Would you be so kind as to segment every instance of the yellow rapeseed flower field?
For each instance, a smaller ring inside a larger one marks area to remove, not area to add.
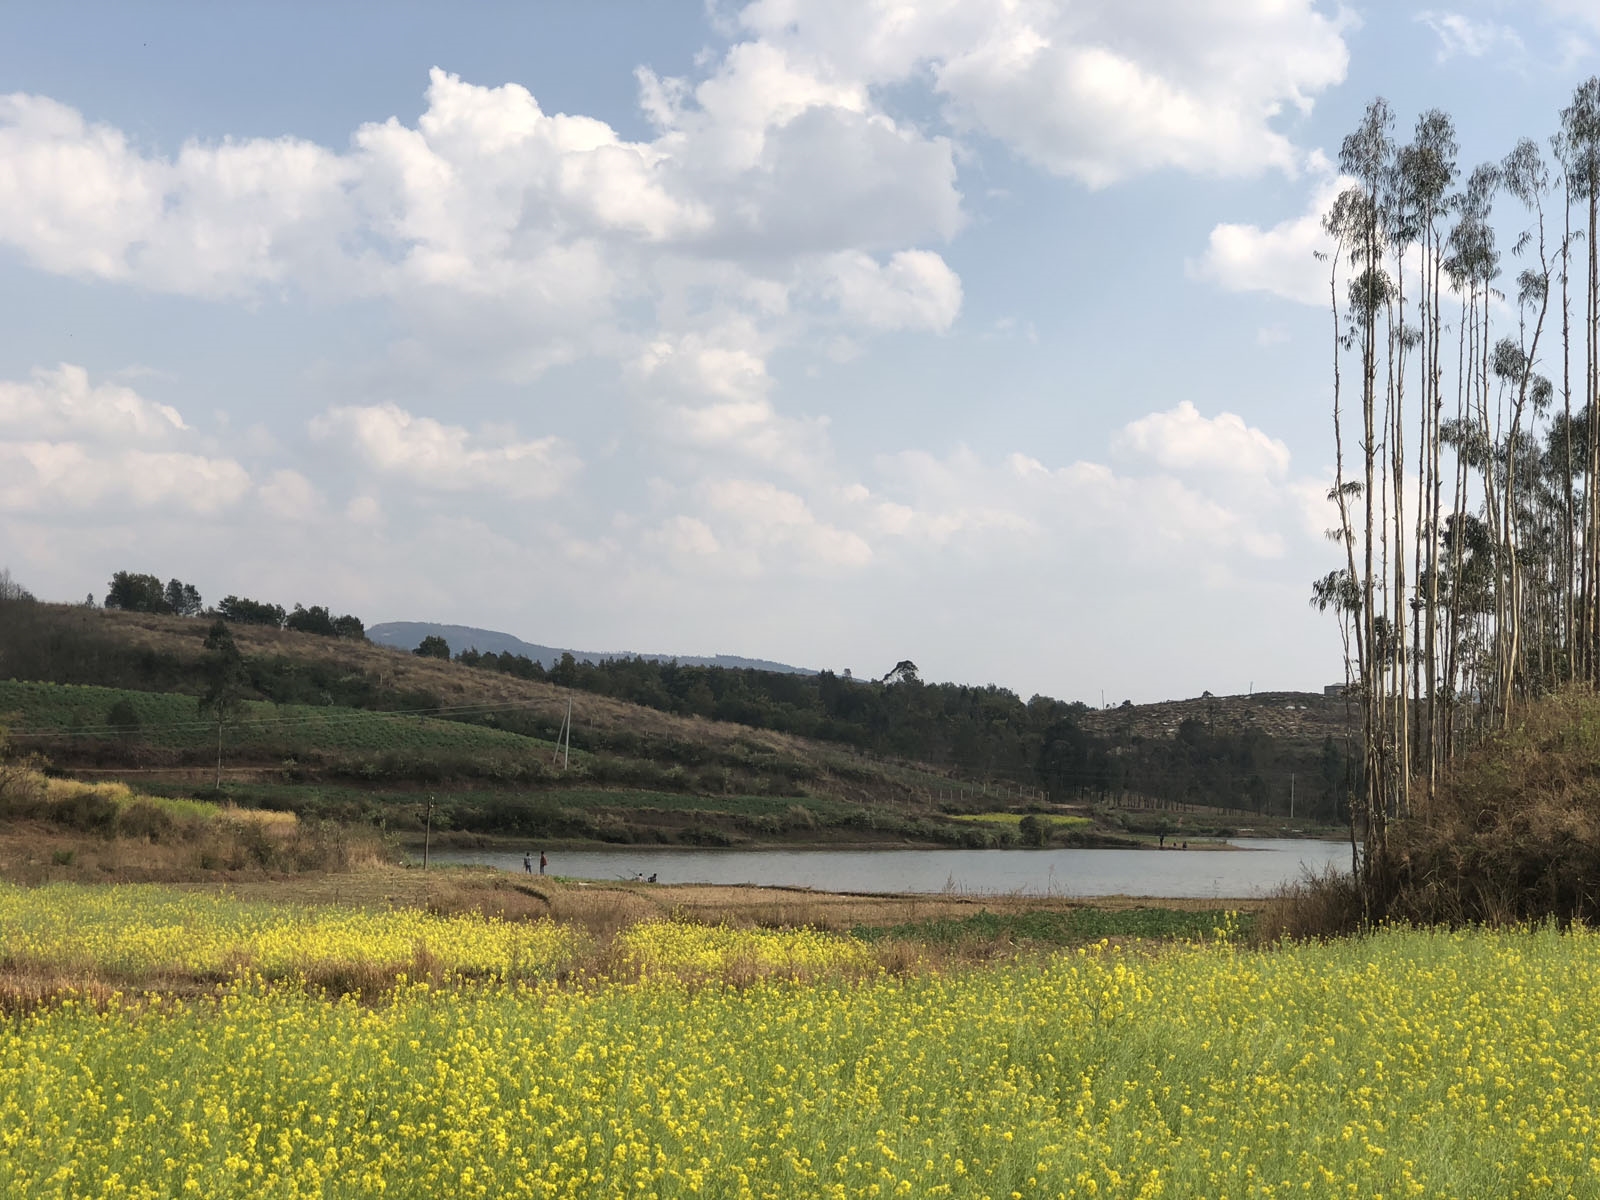
[[[586,940],[578,931],[551,922],[515,923],[472,916],[437,917],[413,908],[374,912],[333,907],[300,907],[243,901],[224,895],[184,892],[145,885],[90,887],[61,884],[29,889],[0,883],[0,960],[142,977],[163,975],[220,976],[249,972],[276,979],[347,963],[393,966],[402,971],[422,957],[446,972],[503,979],[551,976],[573,965]]]
[[[854,973],[850,941],[797,932],[787,964],[813,963],[808,977],[716,983],[713,965],[782,955],[783,934],[650,924],[625,932],[616,948],[635,969],[614,981],[412,983],[374,1002],[329,1000],[290,983],[244,978],[207,1000],[137,998],[93,1006],[70,1000],[0,1020],[0,1195],[22,1197],[694,1197],[743,1198],[988,1197],[1587,1197],[1599,1194],[1600,938],[1587,932],[1384,932],[1362,939],[1250,952],[1222,942],[1130,954],[1109,945],[933,974]],[[7,894],[0,957],[29,933]],[[370,916],[374,948],[415,916]],[[91,914],[78,934],[68,919],[53,928],[101,951]],[[309,931],[332,915],[296,914]],[[125,906],[161,900],[118,891]]]
[[[876,964],[869,947],[859,940],[808,929],[779,930],[741,929],[652,920],[623,930],[614,941],[619,961],[646,976],[670,975],[689,979],[720,979],[772,974],[800,977],[839,972],[856,973],[871,970]]]

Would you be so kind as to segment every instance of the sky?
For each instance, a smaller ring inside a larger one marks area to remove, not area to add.
[[[470,624],[582,649],[755,656],[876,677],[908,658],[928,677],[1095,703],[1312,688],[1344,678],[1336,626],[1309,607],[1310,580],[1338,565],[1325,498],[1333,473],[1329,327],[1318,218],[1338,189],[1338,144],[1378,94],[1395,107],[1401,136],[1431,106],[1456,118],[1464,168],[1550,134],[1575,85],[1600,69],[1600,5],[1591,0],[1347,6],[1303,0],[808,0],[495,4],[12,3],[0,11],[0,565],[41,598],[79,602],[123,569],[192,581],[212,603],[229,593],[386,619]]]

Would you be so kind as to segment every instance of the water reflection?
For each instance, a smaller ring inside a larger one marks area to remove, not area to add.
[[[987,893],[1094,897],[1119,894],[1175,898],[1226,898],[1258,896],[1324,868],[1348,869],[1351,853],[1346,843],[1291,839],[1235,839],[1230,850],[1082,850],[698,850],[630,847],[625,849],[550,852],[550,874],[606,881],[657,874],[660,883],[708,883],[800,887],[836,892]],[[435,852],[436,861],[485,864],[521,873],[524,851],[458,850]],[[536,862],[540,847],[530,846]]]

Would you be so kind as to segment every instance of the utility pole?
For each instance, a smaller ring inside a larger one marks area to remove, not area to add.
[[[569,693],[566,711],[557,737],[553,762],[560,760],[562,769],[566,770],[570,762],[570,740],[572,709],[572,700]]]
[[[425,812],[425,836],[423,869],[428,870],[431,844],[431,820],[435,809],[434,797],[430,795]]]
[[[1291,771],[1290,784],[1290,796],[1289,815],[1291,820],[1294,820],[1295,798],[1295,774]]]

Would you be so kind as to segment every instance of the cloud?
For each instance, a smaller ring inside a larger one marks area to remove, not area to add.
[[[1036,518],[994,486],[993,480],[983,481],[987,471],[979,459],[964,447],[943,459],[924,451],[912,450],[879,457],[876,465],[881,478],[877,495],[863,486],[851,491],[846,498],[865,512],[868,525],[882,535],[937,547],[969,535],[1002,533],[1025,534],[1040,532]]]
[[[830,572],[865,567],[874,555],[865,537],[819,519],[803,497],[764,481],[730,479],[703,483],[696,491],[708,515],[725,533],[718,541],[729,546],[745,571],[768,569]]]
[[[1214,418],[1204,418],[1187,399],[1170,411],[1152,413],[1126,425],[1116,443],[1123,450],[1149,459],[1162,467],[1176,472],[1209,471],[1282,478],[1287,472],[1291,457],[1287,445],[1248,425],[1236,414],[1222,413]]]
[[[670,555],[681,558],[704,558],[716,555],[721,549],[720,543],[708,525],[700,519],[685,515],[677,515],[665,521],[649,535],[649,539],[661,547]]]
[[[211,515],[238,503],[251,488],[249,475],[241,465],[231,459],[176,452],[113,449],[74,442],[0,442],[0,510],[58,515],[102,509],[113,504],[141,509],[166,508]]]
[[[687,394],[737,404],[748,404],[766,395],[772,384],[765,359],[766,341],[748,322],[728,322],[708,332],[693,331],[657,339],[644,349],[635,364],[640,375],[657,386],[665,385]]]
[[[1458,12],[1429,9],[1416,14],[1415,20],[1428,26],[1440,40],[1436,60],[1442,63],[1457,57],[1482,58],[1502,48],[1509,53],[1520,54],[1525,48],[1520,35],[1513,28],[1484,19],[1475,19]]]
[[[188,430],[175,408],[145,400],[130,387],[106,383],[92,385],[84,367],[63,363],[54,369],[36,368],[28,382],[0,381],[0,433],[13,432],[32,437],[72,437],[127,443],[161,443]]]
[[[562,490],[581,465],[566,445],[554,436],[525,442],[508,435],[478,434],[425,417],[417,417],[391,402],[379,405],[336,407],[310,421],[310,432],[316,440],[346,442],[378,473],[401,478],[423,488],[444,492],[491,491],[515,499],[546,498]]]
[[[144,154],[118,129],[86,121],[78,112],[49,98],[18,93],[0,96],[0,241],[18,248],[40,269],[70,275],[139,283],[157,290],[209,296],[238,295],[297,274],[316,276],[319,262],[337,253],[338,232],[348,225],[345,186],[350,180],[349,164],[321,146],[294,138],[252,139],[209,145],[188,142],[173,159]]]
[[[1227,412],[1208,418],[1186,400],[1171,410],[1151,413],[1127,424],[1111,440],[1118,466],[1086,459],[1049,466],[1032,452],[985,458],[961,447],[945,456],[910,450],[878,458],[874,482],[847,490],[842,508],[860,527],[872,530],[878,557],[893,557],[897,546],[916,554],[952,554],[972,570],[989,569],[982,564],[1025,563],[1050,578],[1072,563],[1071,572],[1124,580],[1130,573],[1174,583],[1188,572],[1215,583],[1283,559],[1292,547],[1319,552],[1321,525],[1308,526],[1306,497],[1326,493],[1326,483],[1291,475],[1290,453],[1284,443]],[[941,570],[936,559],[919,560],[925,570]]]
[[[119,508],[140,510],[165,509],[210,515],[238,503],[252,487],[248,471],[233,459],[183,449],[197,440],[175,408],[148,400],[125,386],[92,382],[84,367],[63,363],[54,369],[35,369],[28,381],[0,381],[0,511],[58,516]]]
[[[757,479],[730,477],[707,480],[685,491],[659,486],[651,503],[670,512],[641,525],[642,546],[677,573],[673,587],[687,587],[701,575],[748,580],[800,574],[862,580],[861,586],[896,586],[908,580],[948,580],[952,573],[987,579],[1018,573],[1057,588],[1063,578],[1146,579],[1149,587],[1233,587],[1240,578],[1273,579],[1291,550],[1302,556],[1321,554],[1326,511],[1310,520],[1307,503],[1326,492],[1326,482],[1292,475],[1288,447],[1231,413],[1207,417],[1187,402],[1129,423],[1112,440],[1118,466],[1083,459],[1052,466],[1029,452],[985,457],[961,446],[942,456],[916,448],[879,456],[861,481],[802,480],[787,488]]]
[[[351,499],[345,507],[345,517],[353,524],[360,526],[370,526],[378,524],[382,519],[382,509],[379,501],[374,496],[362,494]]]
[[[547,113],[519,83],[481,87],[435,67],[429,74],[425,109],[413,128],[394,118],[359,126],[344,153],[288,137],[186,143],[172,158],[142,151],[116,128],[92,123],[56,100],[19,93],[0,98],[0,236],[43,269],[198,295],[236,295],[279,282],[401,297],[417,286],[541,303],[544,316],[590,307],[630,291],[653,248],[713,258],[737,256],[741,246],[793,256],[952,235],[961,221],[952,147],[947,139],[924,136],[863,105],[862,95],[805,77],[768,46],[734,46],[698,90],[642,74],[643,100],[663,129],[652,141],[629,142],[594,117]]]
[[[927,250],[900,251],[883,264],[860,252],[845,252],[827,259],[822,268],[828,277],[824,288],[836,298],[843,319],[877,330],[918,330],[943,333],[949,330],[960,310],[963,295],[960,280],[939,255]]]
[[[868,332],[949,330],[961,308],[961,282],[932,246],[952,239],[968,219],[958,178],[958,139],[994,139],[1047,170],[1098,186],[1160,168],[1226,175],[1298,169],[1303,157],[1275,124],[1345,76],[1347,15],[1321,13],[1311,0],[1029,0],[959,0],[909,7],[887,0],[756,0],[719,27],[732,36],[683,79],[638,70],[639,104],[654,130],[634,140],[592,116],[547,111],[521,83],[486,86],[434,67],[419,117],[365,122],[338,148],[294,137],[193,140],[164,153],[44,95],[0,96],[0,240],[41,270],[200,297],[386,297],[407,324],[418,361],[471,362],[518,380],[593,354],[632,364],[658,341],[680,342],[707,329],[685,315],[707,306],[760,327],[763,358],[819,323]]]
[[[740,27],[809,61],[824,62],[835,75],[883,86],[914,81],[926,73],[956,127],[991,136],[1045,169],[1099,188],[1142,172],[1167,168],[1221,175],[1250,175],[1265,169],[1298,170],[1302,156],[1272,124],[1287,108],[1306,113],[1318,93],[1343,81],[1349,60],[1342,34],[1354,19],[1342,11],[1326,17],[1308,0],[1080,0],[1076,2],[973,0],[910,6],[886,0],[854,5],[846,0],[757,0],[739,12]]]
[[[1329,304],[1329,263],[1315,257],[1332,251],[1332,241],[1322,228],[1322,219],[1340,192],[1354,182],[1345,176],[1326,179],[1311,193],[1306,211],[1265,230],[1256,224],[1220,223],[1212,229],[1204,255],[1185,264],[1189,277],[1213,283],[1229,292],[1262,292],[1303,304],[1321,306]]]
[[[634,360],[633,373],[660,435],[672,444],[775,468],[793,476],[816,476],[826,455],[825,421],[799,419],[781,414],[769,396],[775,384],[765,364],[773,339],[747,318],[726,316],[702,329],[658,337]]]
[[[268,480],[259,486],[258,493],[267,512],[280,519],[292,522],[304,522],[319,518],[325,511],[323,499],[317,488],[303,474],[291,469],[281,469],[274,472]]]

